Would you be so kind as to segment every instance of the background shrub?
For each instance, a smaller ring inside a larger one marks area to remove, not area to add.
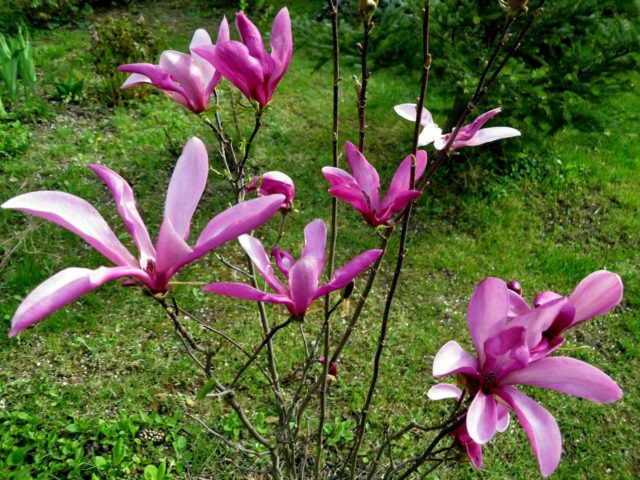
[[[122,15],[105,17],[94,23],[92,35],[92,53],[96,72],[101,78],[99,88],[105,100],[112,105],[121,104],[125,96],[140,95],[145,93],[138,89],[134,92],[119,88],[128,75],[117,71],[119,65],[135,62],[139,63],[143,62],[156,63],[160,52],[167,46],[167,35],[163,26],[158,22],[150,22],[141,16],[135,19]]]

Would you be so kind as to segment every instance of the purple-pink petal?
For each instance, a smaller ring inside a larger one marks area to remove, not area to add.
[[[621,279],[617,274],[603,270],[592,273],[581,281],[570,296],[569,301],[576,309],[574,320],[572,326],[608,312],[621,302],[623,294],[623,285]]]
[[[345,152],[353,175],[361,189],[365,192],[369,200],[371,209],[377,209],[379,205],[379,192],[380,182],[378,174],[375,168],[371,165],[354,144],[350,142],[346,142],[345,147]]]
[[[141,264],[144,268],[149,260],[154,260],[156,253],[148,232],[146,227],[137,209],[134,194],[130,186],[125,179],[115,172],[104,166],[95,164],[87,165],[107,186],[111,192],[118,211],[133,239],[140,253],[140,266]]]
[[[355,188],[359,190],[360,188],[355,179],[352,175],[345,171],[341,169],[333,167],[323,167],[322,172],[325,177],[332,187],[344,185]]]
[[[357,210],[364,215],[368,219],[373,216],[373,214],[362,191],[357,187],[345,184],[332,187],[328,190],[329,193],[337,198],[349,203]]]
[[[276,248],[274,248],[271,253],[276,258],[276,264],[278,268],[284,276],[288,279],[290,269],[291,269],[296,262],[295,258],[288,252],[284,250],[280,250]]]
[[[440,378],[446,376],[457,373],[462,373],[472,375],[477,375],[477,359],[468,353],[455,341],[449,341],[439,350],[435,357],[433,364],[433,374],[436,378]]]
[[[257,239],[248,235],[241,235],[238,239],[241,246],[253,262],[260,273],[269,285],[276,293],[283,294],[287,294],[287,289],[280,281],[275,274],[268,256],[261,242]]]
[[[396,198],[402,193],[408,191],[410,188],[410,177],[412,160],[412,156],[408,155],[401,163],[393,177],[386,195],[382,203],[381,209],[384,209],[395,202]],[[422,177],[427,164],[427,153],[423,150],[419,150],[416,155],[415,175],[414,180],[416,181]]]
[[[247,98],[256,100],[261,106],[265,106],[268,102],[263,88],[264,78],[261,62],[250,55],[248,48],[243,44],[233,40],[210,47],[194,47],[194,52],[206,59],[225,77],[241,91]]]
[[[294,304],[294,310],[291,312],[299,315],[304,314],[314,299],[318,288],[319,276],[316,261],[311,257],[307,257],[299,260],[292,268],[289,273],[289,285],[290,297]]]
[[[192,253],[180,263],[179,267],[197,259],[225,243],[259,227],[271,219],[280,208],[284,199],[284,195],[271,195],[242,202],[227,209],[214,217],[207,225],[198,239]]]
[[[269,97],[270,98],[281,79],[288,69],[291,61],[293,50],[293,44],[291,23],[288,9],[284,7],[279,12],[273,22],[272,33],[270,41],[271,51],[271,56],[274,60],[275,66],[268,83]]]
[[[480,364],[484,363],[485,357],[484,348],[484,344],[487,339],[500,331],[504,326],[507,320],[509,311],[509,298],[508,289],[504,281],[497,278],[489,277],[481,282],[476,289],[470,301],[468,312],[468,324],[474,345],[478,354]]]
[[[616,383],[602,371],[582,361],[568,357],[549,357],[531,363],[525,368],[511,373],[501,380],[503,384],[517,384],[530,385],[562,392],[599,403],[611,403],[620,399],[623,393]]]
[[[320,288],[316,294],[316,298],[345,287],[358,276],[373,264],[382,254],[382,250],[374,249],[365,252],[354,258],[341,268],[335,272],[330,282]]]
[[[559,464],[562,448],[560,431],[554,417],[545,409],[526,395],[511,386],[504,386],[495,392],[515,410],[517,416],[527,435],[543,476],[547,477],[553,473]]]
[[[32,291],[23,301],[17,310],[13,318],[9,338],[14,336],[83,295],[97,288],[110,280],[127,277],[134,277],[145,283],[148,281],[147,275],[138,268],[123,267],[101,267],[95,270],[83,268],[70,268],[63,270],[46,280]]]
[[[499,140],[509,138],[520,136],[521,132],[516,129],[508,127],[492,127],[479,130],[473,137],[466,141],[465,141],[463,146],[473,147]],[[455,144],[459,143],[456,140]]]
[[[184,240],[188,239],[193,214],[197,207],[206,185],[208,173],[208,157],[206,148],[203,142],[197,137],[192,137],[186,144],[173,172],[167,192],[165,208],[165,219],[169,220],[175,230]]]
[[[1,206],[6,209],[15,209],[44,219],[57,224],[79,236],[99,252],[117,265],[137,267],[138,263],[135,259],[121,243],[96,209],[83,199],[67,193],[54,191],[38,191],[20,195],[9,200]]]
[[[453,384],[442,383],[432,386],[427,393],[428,398],[431,400],[454,399],[458,400],[462,394],[462,390]]]
[[[315,219],[306,226],[304,230],[304,235],[305,241],[300,259],[312,259],[316,266],[316,275],[319,280],[325,263],[326,251],[326,247],[327,227],[323,220],[319,219]]]
[[[472,402],[467,413],[466,420],[467,431],[472,440],[481,445],[487,443],[494,435],[497,429],[497,403],[492,394],[485,393],[481,388],[477,393]]]
[[[155,290],[160,291],[165,291],[167,287],[170,278],[184,259],[192,253],[192,249],[185,241],[180,233],[176,231],[170,219],[165,218],[160,229],[156,246],[157,253],[154,277],[154,283],[151,287]]]
[[[290,306],[292,303],[288,296],[277,294],[272,294],[258,290],[248,285],[240,283],[217,282],[209,284],[203,287],[205,292],[251,301],[284,304]]]

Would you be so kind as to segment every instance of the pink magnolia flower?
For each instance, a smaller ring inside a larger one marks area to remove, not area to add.
[[[483,124],[502,111],[499,107],[479,115],[471,124],[462,127],[458,133],[454,142],[450,147],[451,150],[455,150],[465,147],[477,146],[498,140],[519,136],[521,135],[520,131],[509,127],[496,127],[482,128]],[[450,138],[453,132],[443,135],[442,131],[434,121],[432,115],[428,110],[423,108],[421,119],[421,124],[424,128],[420,135],[418,145],[423,146],[427,145],[433,142],[436,149],[440,150],[444,149]],[[401,104],[394,107],[397,114],[410,121],[415,122],[417,118],[416,104]]]
[[[285,200],[282,206],[281,210],[289,210],[293,203],[295,196],[295,186],[292,179],[287,175],[281,172],[275,171],[265,172],[261,177],[257,176],[253,177],[251,184],[247,186],[246,190],[251,192],[257,190],[259,196],[263,196],[275,194],[281,194],[285,196]]]
[[[291,23],[287,7],[279,11],[273,23],[272,32],[270,42],[271,50],[270,54],[265,50],[260,31],[241,11],[236,17],[236,27],[243,42],[233,41],[218,42],[215,46],[208,45],[195,47],[193,51],[207,60],[249,99],[254,100],[263,108],[269,103],[278,84],[288,69],[293,50]]]
[[[321,219],[316,219],[306,226],[304,231],[305,241],[300,260],[296,261],[290,253],[277,249],[273,251],[278,269],[287,281],[288,286],[283,283],[275,273],[262,243],[255,238],[244,234],[238,239],[241,245],[267,283],[276,294],[264,292],[245,284],[221,282],[209,284],[203,289],[208,292],[253,301],[284,304],[293,317],[303,317],[309,307],[314,300],[331,292],[342,289],[367,268],[382,254],[381,250],[370,250],[359,255],[335,272],[332,279],[324,285],[320,286],[320,280],[324,269],[327,231],[325,223]]]
[[[55,191],[38,191],[17,196],[4,203],[1,208],[19,210],[49,220],[78,235],[113,263],[115,267],[100,267],[94,270],[83,268],[68,268],[54,275],[33,290],[20,305],[13,318],[9,337],[14,336],[71,302],[111,280],[129,278],[155,292],[164,293],[172,276],[182,267],[221,245],[264,224],[278,211],[283,200],[281,194],[251,200],[234,206],[215,216],[203,230],[193,248],[187,244],[192,217],[205,187],[208,173],[208,159],[205,145],[194,136],[186,145],[174,171],[168,188],[163,221],[155,247],[136,207],[132,189],[120,175],[101,165],[88,165],[110,189],[118,210],[139,251],[139,259],[134,258],[116,236],[96,209],[83,199],[67,193]]]
[[[450,433],[456,438],[459,446],[465,450],[474,467],[481,468],[483,463],[483,457],[482,446],[474,441],[469,434],[465,422]],[[462,394],[462,390],[455,385],[447,384],[437,384],[430,388],[427,394],[428,398],[432,400],[452,399],[459,400]],[[507,430],[510,422],[509,412],[509,408],[501,404],[498,404],[497,423],[496,430],[501,433]]]
[[[488,442],[499,428],[499,405],[506,405],[514,410],[528,437],[543,476],[548,476],[557,468],[561,453],[561,437],[557,423],[549,412],[529,397],[517,389],[514,385],[531,385],[562,392],[599,403],[610,403],[622,398],[622,392],[616,383],[603,372],[584,362],[568,357],[544,357],[532,361],[530,352],[539,342],[543,331],[540,326],[546,323],[548,318],[564,314],[559,301],[551,302],[534,310],[525,323],[519,317],[510,320],[511,296],[505,282],[496,278],[488,278],[479,285],[471,299],[468,312],[468,323],[477,356],[473,357],[454,341],[445,344],[436,355],[433,365],[433,373],[436,378],[457,374],[468,392],[473,399],[467,413],[465,423],[468,435],[475,443],[482,445]],[[595,294],[602,292],[592,283],[583,287]],[[450,385],[438,388],[450,389],[455,386]]]
[[[421,195],[420,191],[410,189],[411,156],[406,157],[397,170],[392,180],[386,196],[381,200],[379,191],[380,181],[376,170],[351,142],[346,142],[345,147],[346,156],[349,163],[352,175],[341,169],[332,167],[324,167],[321,171],[332,187],[327,191],[332,195],[349,203],[361,212],[367,222],[374,227],[384,224],[396,213],[401,211],[414,199]],[[416,160],[415,179],[419,179],[424,172],[427,162],[427,153],[421,150],[417,152]]]
[[[212,45],[210,35],[203,29],[197,29],[190,44],[191,55],[171,50],[162,52],[158,66],[147,63],[137,63],[118,66],[119,71],[132,73],[121,87],[126,89],[141,84],[151,84],[162,90],[173,99],[188,109],[196,113],[206,110],[211,94],[221,79],[221,75],[214,68],[211,64],[193,52],[195,46]],[[224,17],[219,30],[217,41],[219,43],[230,40],[228,21]]]

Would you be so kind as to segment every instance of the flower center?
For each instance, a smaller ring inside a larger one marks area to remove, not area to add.
[[[151,277],[155,276],[156,271],[156,265],[154,261],[150,259],[149,259],[144,270]]]
[[[495,386],[497,381],[496,374],[493,372],[484,372],[483,375],[483,387],[486,388],[490,388]]]

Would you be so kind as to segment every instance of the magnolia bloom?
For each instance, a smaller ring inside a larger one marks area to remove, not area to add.
[[[260,31],[241,11],[236,17],[236,26],[242,41],[220,41],[214,46],[208,44],[192,48],[193,51],[207,60],[226,78],[242,92],[248,99],[256,101],[262,109],[269,103],[278,84],[288,69],[293,50],[291,23],[287,7],[279,11],[273,23],[272,32],[270,40],[271,53],[267,52],[264,47]]]
[[[364,217],[369,224],[375,227],[387,223],[395,213],[401,212],[413,200],[421,195],[421,191],[410,189],[411,156],[406,157],[397,170],[395,174],[385,197],[380,201],[380,181],[377,171],[351,142],[346,142],[345,150],[352,174],[334,167],[324,167],[321,171],[332,187],[327,191],[332,195],[353,205]],[[425,151],[418,151],[416,157],[415,180],[419,179],[424,172],[427,162],[427,155]]]
[[[213,45],[209,34],[203,29],[197,29],[190,44],[191,55],[171,50],[162,52],[158,66],[147,63],[137,63],[118,66],[118,71],[132,73],[120,88],[128,88],[143,84],[151,84],[162,90],[173,99],[188,109],[196,113],[206,110],[210,97],[214,89],[221,80],[221,76],[210,63],[192,52],[194,46]],[[229,26],[225,17],[220,26],[217,41],[219,43],[229,41]]]
[[[468,324],[477,354],[474,358],[453,340],[445,344],[436,355],[433,365],[433,375],[438,378],[456,374],[473,400],[466,415],[465,425],[470,439],[480,445],[488,443],[500,426],[500,409],[503,404],[513,409],[528,437],[542,474],[547,477],[557,468],[561,453],[561,435],[554,417],[545,409],[513,385],[530,385],[562,392],[599,403],[610,403],[622,398],[622,392],[616,383],[603,372],[584,362],[568,357],[546,357],[533,360],[530,352],[538,345],[551,318],[567,314],[557,302],[544,305],[531,312],[525,322],[522,317],[510,318],[512,296],[505,282],[496,278],[488,278],[479,285],[471,299],[468,312]],[[580,307],[586,307],[589,297],[593,299],[602,295],[598,282],[588,282],[581,290]],[[451,390],[456,386],[443,384],[438,389]],[[592,306],[600,301],[594,300]]]
[[[462,127],[458,133],[453,143],[449,148],[455,150],[465,147],[479,146],[480,145],[502,139],[520,136],[521,132],[515,129],[508,127],[496,127],[482,128],[483,124],[502,111],[499,107],[479,115],[471,124]],[[424,128],[420,135],[418,145],[423,146],[427,145],[433,142],[436,149],[441,150],[445,148],[453,132],[443,135],[442,131],[434,121],[432,115],[427,109],[423,108],[421,119],[421,126]],[[397,114],[410,121],[415,122],[417,118],[417,106],[414,104],[401,104],[394,107]]]
[[[278,268],[288,284],[283,283],[274,271],[268,256],[261,242],[255,238],[248,235],[239,236],[239,242],[258,270],[275,294],[264,292],[245,284],[220,282],[209,284],[203,288],[208,292],[253,301],[284,304],[293,317],[303,317],[309,307],[314,300],[331,292],[344,288],[371,265],[382,254],[381,250],[370,250],[359,255],[334,273],[333,277],[327,284],[320,286],[320,280],[324,269],[327,231],[325,223],[321,219],[316,219],[306,226],[304,232],[305,242],[300,259],[296,261],[290,253],[282,250],[274,249],[273,253]]]
[[[282,206],[282,210],[289,210],[293,203],[295,196],[295,186],[292,179],[287,175],[281,172],[275,171],[271,171],[263,174],[261,177],[255,176],[250,184],[246,187],[246,190],[251,192],[257,190],[258,196],[263,196],[275,194],[281,194],[285,196],[285,199]]]
[[[83,199],[67,193],[54,191],[38,191],[17,196],[3,204],[2,208],[19,210],[49,220],[78,235],[113,263],[115,267],[100,267],[94,270],[74,267],[63,270],[36,287],[20,305],[13,318],[9,337],[15,335],[71,302],[111,280],[128,278],[156,293],[164,293],[172,276],[182,267],[221,245],[264,224],[277,212],[283,201],[282,195],[267,196],[235,205],[214,217],[201,233],[193,248],[187,244],[192,217],[205,187],[208,173],[208,159],[206,149],[201,140],[193,136],[185,146],[173,173],[167,192],[163,221],[155,247],[136,207],[133,191],[127,182],[115,172],[101,165],[89,165],[92,171],[102,179],[112,193],[117,208],[139,252],[139,259],[135,258],[119,240],[96,209]]]

